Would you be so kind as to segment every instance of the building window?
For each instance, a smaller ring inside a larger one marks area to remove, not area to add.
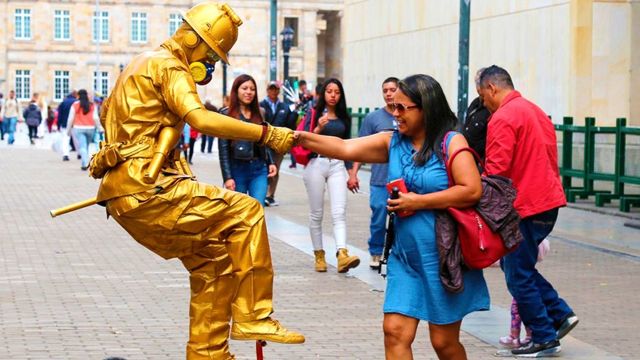
[[[30,70],[16,70],[15,75],[15,86],[16,98],[19,100],[29,100],[31,96],[31,75]]]
[[[15,39],[22,40],[31,40],[31,9],[15,9],[14,25],[15,29]]]
[[[292,17],[290,18],[285,18],[285,27],[289,26],[290,27],[294,30],[293,44],[292,45],[293,47],[297,47],[298,45],[299,32],[298,25],[298,18],[296,17]]]
[[[133,12],[131,16],[131,42],[136,43],[147,43],[147,14],[142,12]]]
[[[177,13],[171,13],[169,17],[169,26],[168,33],[169,31],[169,36],[173,36],[177,29],[181,26],[182,22],[182,18],[181,14]]]
[[[92,31],[92,38],[93,42],[109,42],[109,15],[108,11],[101,11],[99,12],[93,12]]]
[[[62,101],[65,96],[70,92],[70,75],[69,71],[56,70],[54,73],[54,101]]]
[[[54,10],[54,40],[62,41],[66,41],[70,40],[70,12],[67,10]]]
[[[108,95],[109,87],[109,73],[106,71],[99,71],[101,72],[93,71],[93,88],[97,96],[104,96]]]

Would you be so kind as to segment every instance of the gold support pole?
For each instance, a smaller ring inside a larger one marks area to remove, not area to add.
[[[97,202],[96,197],[88,199],[75,203],[56,209],[50,211],[51,218],[61,215],[77,210],[90,206],[95,205]]]

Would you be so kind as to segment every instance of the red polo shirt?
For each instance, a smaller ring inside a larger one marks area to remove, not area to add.
[[[551,121],[541,109],[531,102],[522,97],[520,93],[514,90],[506,96],[500,106],[490,118],[487,131],[486,160],[486,174],[502,175],[511,179],[517,191],[517,195],[514,205],[519,214],[523,218],[566,205],[565,195],[560,181],[558,165],[556,135],[554,127]]]

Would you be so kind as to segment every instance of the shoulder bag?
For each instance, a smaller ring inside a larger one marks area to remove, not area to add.
[[[446,209],[447,213],[455,220],[457,227],[457,231],[463,260],[465,265],[472,269],[484,269],[494,263],[505,255],[510,252],[505,246],[503,241],[499,233],[492,231],[483,218],[474,207],[460,209],[451,207]],[[455,185],[451,172],[451,167],[456,156],[462,152],[467,151],[472,153],[477,163],[483,165],[477,153],[469,147],[465,147],[455,151],[445,163],[448,178],[450,187]],[[447,154],[446,143],[447,133],[443,141],[443,156],[446,160]]]
[[[309,162],[312,151],[300,145],[297,145],[291,148],[291,152],[296,162],[297,163],[306,166]],[[313,131],[314,127],[315,117],[315,109],[312,108],[310,115],[310,126],[308,131]],[[305,128],[306,121],[304,119],[297,125],[296,131],[307,131]]]

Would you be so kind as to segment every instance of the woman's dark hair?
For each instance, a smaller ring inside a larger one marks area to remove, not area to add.
[[[82,108],[83,114],[87,114],[90,111],[91,107],[91,103],[88,97],[88,93],[85,89],[81,89],[78,91],[78,95],[81,108]]]
[[[260,107],[257,98],[258,100],[257,86],[254,78],[246,74],[242,74],[235,79],[232,86],[230,93],[229,103],[228,116],[239,119],[240,117],[240,102],[238,96],[238,91],[241,85],[247,81],[251,81],[255,87],[256,91],[254,98],[248,106],[251,112],[251,117],[250,121],[254,123],[259,124],[263,122],[263,119],[260,111]]]
[[[425,130],[425,140],[420,149],[416,154],[414,158],[417,165],[424,165],[434,152],[441,159],[443,159],[440,143],[442,143],[445,133],[456,129],[457,119],[450,107],[448,103],[445,95],[439,83],[429,75],[419,74],[407,77],[398,83],[399,90],[408,97],[423,111],[423,122]]]
[[[344,120],[347,128],[349,132],[351,128],[351,119],[348,113],[346,103],[346,99],[343,86],[339,80],[335,78],[330,78],[324,82],[320,91],[318,94],[318,101],[315,107],[315,117],[314,121],[317,125],[318,120],[323,114],[323,112],[326,106],[325,94],[327,86],[330,84],[336,84],[339,89],[340,93],[340,97],[336,105],[335,110],[336,116],[340,119]]]

